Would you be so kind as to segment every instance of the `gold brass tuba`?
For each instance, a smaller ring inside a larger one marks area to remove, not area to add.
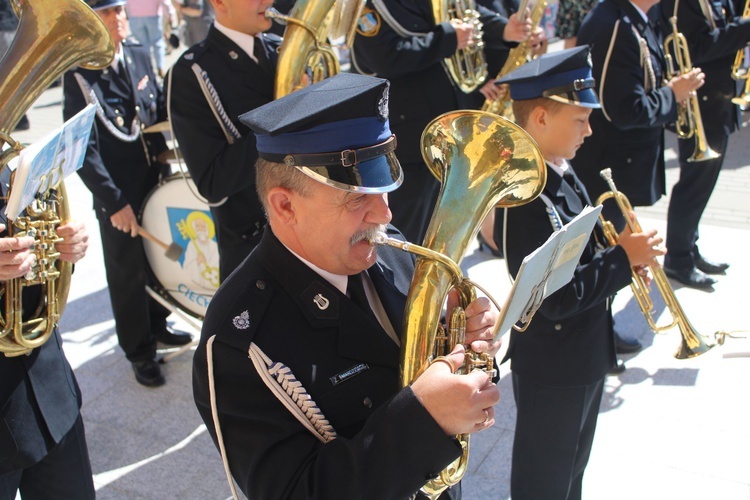
[[[648,266],[653,279],[669,310],[672,317],[672,323],[662,326],[657,325],[652,315],[653,307],[648,287],[643,277],[633,270],[631,288],[634,296],[651,329],[657,334],[678,325],[682,338],[682,342],[674,357],[678,359],[686,359],[699,356],[712,348],[716,344],[708,344],[700,334],[696,332],[686,316],[675,295],[662,268],[657,262]],[[630,215],[633,209],[627,197],[617,189],[612,178],[611,169],[606,168],[599,173],[608,184],[611,190],[602,194],[597,200],[598,205],[611,198],[615,200],[632,232],[643,232],[637,220],[631,220]],[[606,220],[600,215],[605,235],[610,246],[616,245],[618,236],[617,232],[612,223]]]
[[[6,168],[7,162],[23,148],[8,136],[22,116],[44,90],[68,68],[79,65],[94,69],[102,68],[108,65],[114,56],[114,46],[108,29],[92,9],[81,0],[12,0],[11,3],[20,20],[17,33],[9,50],[0,64],[0,101],[2,108],[0,119],[0,146],[7,143],[10,147],[0,157],[0,168]],[[64,309],[69,288],[72,264],[59,261],[53,244],[59,240],[55,233],[56,227],[68,219],[68,204],[64,186],[61,182],[39,196],[23,215],[8,225],[8,234],[12,236],[34,236],[37,264],[27,277],[10,280],[0,286],[0,292],[5,301],[4,315],[0,319],[0,351],[9,357],[25,354],[45,343],[51,334]],[[21,295],[23,287],[39,284],[43,290],[39,305],[23,307]],[[33,312],[31,320],[23,321],[22,315],[24,309]]]
[[[698,162],[719,158],[720,154],[711,149],[706,138],[697,95],[693,92],[686,105],[679,104],[678,117],[676,125],[676,133],[680,139],[689,139],[695,137],[695,149],[693,154],[688,158],[687,162]],[[663,44],[665,56],[667,63],[667,78],[672,78],[690,72],[693,68],[686,39],[683,34],[678,31],[677,24],[677,15],[679,0],[675,0],[674,15],[669,19],[672,26],[672,33],[665,37]]]
[[[484,45],[482,37],[482,24],[474,0],[431,0],[433,15],[435,23],[439,23],[457,19],[473,25],[473,44],[466,48],[457,50],[451,57],[444,60],[445,66],[454,82],[463,93],[470,93],[477,89],[487,78],[487,66],[483,49]]]
[[[532,56],[531,45],[528,38],[509,51],[508,57],[495,79],[496,80],[517,69],[528,62]],[[505,85],[500,97],[496,100],[492,101],[486,100],[481,109],[485,111],[494,113],[512,120],[512,113],[509,87]],[[529,18],[534,28],[539,27],[547,5],[546,0],[535,0]],[[526,12],[529,0],[523,0],[517,12],[520,20],[525,20]]]
[[[487,214],[496,207],[513,207],[528,203],[540,194],[546,182],[546,166],[535,141],[522,129],[510,121],[493,114],[475,110],[460,110],[438,116],[424,130],[421,141],[423,157],[434,175],[442,181],[441,190],[422,247],[381,235],[373,240],[374,244],[389,245],[419,255],[407,299],[401,350],[401,384],[407,387],[428,366],[435,353],[442,307],[450,289],[455,287],[459,290],[463,308],[475,297],[474,285],[462,275],[459,264]],[[468,465],[469,435],[459,437],[464,454],[441,473],[439,477],[423,486],[422,491],[433,498],[462,479]],[[492,360],[483,359],[467,349],[467,362],[462,370],[466,373],[479,365],[492,370]],[[452,344],[444,346],[437,354],[449,353],[458,341],[463,343],[463,332],[458,332]],[[460,321],[463,313],[460,309],[452,314]],[[455,319],[450,326],[456,327]]]
[[[274,97],[278,99],[303,87],[310,83],[316,83],[340,72],[339,58],[328,43],[328,38],[339,38],[343,35],[350,46],[355,35],[356,21],[365,5],[365,0],[297,0],[289,15],[285,15],[270,6],[266,11],[266,17],[286,25],[283,41],[279,51],[276,73]],[[309,72],[310,82],[306,82],[304,77]]]
[[[738,81],[744,81],[744,88],[742,94],[739,96],[732,98],[732,103],[742,106],[750,106],[750,69],[745,65],[746,53],[746,46],[737,51],[732,68],[732,78]],[[750,19],[750,0],[746,0],[742,16],[740,17],[743,19]]]

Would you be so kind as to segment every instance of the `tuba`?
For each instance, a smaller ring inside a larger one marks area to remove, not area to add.
[[[356,21],[364,7],[366,0],[298,0],[288,16],[271,7],[266,10],[266,17],[286,25],[283,41],[279,51],[276,73],[274,97],[278,99],[307,85],[304,75],[308,76],[313,84],[341,72],[338,57],[327,41],[329,37],[336,39],[346,35],[346,42],[351,46],[356,28]]]
[[[679,104],[676,132],[680,139],[695,138],[695,150],[687,162],[697,162],[717,159],[721,155],[712,149],[707,141],[703,124],[697,94],[693,92],[686,105]],[[678,31],[677,24],[677,15],[679,0],[675,0],[674,15],[669,19],[672,27],[672,33],[665,37],[663,44],[667,67],[668,78],[672,78],[689,72],[693,69],[686,39],[683,34]]]
[[[522,129],[513,123],[494,114],[473,110],[460,110],[437,116],[424,130],[421,141],[423,157],[433,174],[443,182],[422,247],[379,235],[371,243],[391,246],[419,255],[407,299],[401,349],[401,383],[405,388],[429,365],[434,356],[448,354],[458,342],[463,343],[463,331],[454,331],[466,319],[462,309],[475,297],[475,285],[463,276],[459,264],[487,214],[496,207],[515,207],[530,202],[540,194],[546,182],[546,168],[542,155],[533,139]],[[421,490],[431,498],[437,498],[441,492],[460,481],[468,467],[469,435],[460,435],[463,454],[435,479],[427,483]],[[443,304],[451,288],[458,288],[462,307],[452,312],[451,333],[447,342],[439,327]],[[467,349],[466,363],[459,374],[478,368],[493,371],[492,361]]]
[[[690,323],[676,297],[661,266],[655,262],[648,267],[672,317],[672,322],[664,326],[657,325],[652,315],[653,311],[653,304],[650,298],[648,287],[643,277],[633,270],[631,288],[634,296],[651,329],[657,334],[678,325],[682,339],[681,344],[674,356],[678,359],[686,359],[696,357],[710,350],[716,344],[708,344]],[[643,232],[637,220],[631,220],[629,215],[633,209],[627,197],[617,189],[612,178],[611,169],[604,169],[600,173],[611,189],[598,198],[596,204],[598,205],[611,198],[615,200],[632,232]],[[618,236],[617,232],[613,224],[600,216],[606,239],[610,246],[616,245]]]
[[[528,62],[532,57],[531,45],[528,39],[518,44],[515,48],[511,49],[505,62],[495,79],[499,79],[505,75],[517,69]],[[510,93],[507,84],[500,98],[494,101],[490,101],[486,100],[481,109],[484,111],[491,112],[505,117],[512,120],[512,111],[510,105]],[[529,17],[533,27],[539,27],[546,8],[547,4],[546,0],[536,0]],[[521,20],[525,19],[528,0],[524,0],[519,7],[518,14]]]
[[[750,69],[742,64],[745,63],[746,55],[746,46],[736,52],[735,59],[732,68],[732,78],[738,81],[744,81],[744,88],[742,94],[739,96],[732,98],[733,103],[745,107],[750,105]],[[740,17],[743,19],[750,19],[750,0],[746,0],[742,16]]]
[[[6,163],[23,148],[8,135],[26,111],[46,88],[69,68],[78,65],[93,69],[106,67],[114,56],[114,46],[107,28],[90,7],[81,0],[12,0],[11,3],[20,21],[16,37],[0,65],[0,102],[3,106],[0,118],[0,145],[10,145],[0,156],[0,168],[6,168]],[[8,357],[27,354],[48,340],[65,307],[73,265],[58,260],[54,245],[58,240],[55,230],[58,225],[68,220],[69,210],[64,186],[61,182],[38,195],[34,203],[7,228],[10,236],[33,236],[35,240],[34,250],[38,262],[25,277],[10,280],[0,286],[0,292],[5,302],[4,312],[0,318],[0,351]],[[23,287],[40,284],[42,291],[39,305],[22,304]],[[24,321],[22,315],[24,309],[33,312],[31,319]]]
[[[470,93],[477,89],[487,78],[487,66],[483,49],[484,43],[482,39],[482,24],[479,13],[476,9],[474,0],[432,0],[433,17],[436,23],[458,19],[473,26],[473,44],[466,48],[457,50],[451,57],[444,60],[446,68],[455,84],[465,93]]]

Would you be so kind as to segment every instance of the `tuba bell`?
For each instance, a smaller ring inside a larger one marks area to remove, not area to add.
[[[23,148],[8,135],[23,115],[44,90],[69,68],[78,65],[93,69],[106,67],[114,56],[114,45],[108,30],[97,14],[81,0],[12,0],[11,3],[20,20],[17,33],[10,48],[0,64],[0,101],[2,108],[0,119],[0,146],[9,145],[0,157],[0,168],[7,168],[7,162]],[[38,196],[34,203],[7,228],[10,236],[34,236],[37,263],[27,276],[10,280],[0,286],[0,294],[5,302],[4,312],[0,317],[0,351],[8,357],[27,354],[47,341],[64,309],[69,288],[72,265],[57,259],[54,243],[60,241],[55,234],[56,227],[69,219],[68,203],[64,186],[61,182]],[[43,292],[37,305],[23,304],[21,296],[24,286],[41,285]],[[32,312],[32,317],[23,321],[23,309]]]
[[[422,247],[381,235],[373,240],[373,244],[389,245],[419,255],[407,297],[401,347],[401,382],[404,387],[413,382],[435,356],[450,353],[457,342],[463,343],[463,332],[453,332],[446,343],[439,326],[443,305],[451,288],[458,288],[462,306],[452,313],[451,330],[464,319],[463,309],[475,296],[475,285],[463,276],[459,264],[487,214],[496,207],[515,207],[530,202],[542,192],[546,181],[546,168],[542,155],[533,139],[520,127],[497,115],[476,110],[460,110],[437,116],[424,130],[421,141],[423,157],[433,174],[443,183]],[[463,448],[462,456],[421,489],[431,498],[436,498],[447,488],[458,483],[466,472],[469,452],[469,435],[457,436]],[[492,361],[468,349],[466,361],[459,374],[479,368],[492,371]]]
[[[710,344],[697,332],[688,319],[677,299],[662,268],[657,262],[648,266],[654,281],[665,302],[672,316],[672,322],[666,325],[657,325],[653,317],[653,304],[650,297],[648,287],[643,277],[633,270],[632,274],[631,289],[638,304],[652,331],[656,333],[678,326],[682,340],[681,344],[674,356],[678,359],[686,359],[699,356],[712,348],[716,344]],[[602,194],[596,201],[597,206],[609,199],[614,199],[633,233],[642,232],[640,224],[635,220],[631,220],[630,215],[633,209],[627,197],[617,189],[612,178],[611,169],[604,169],[599,173],[608,184],[611,190]],[[613,224],[600,216],[605,236],[610,246],[616,245],[618,234]]]

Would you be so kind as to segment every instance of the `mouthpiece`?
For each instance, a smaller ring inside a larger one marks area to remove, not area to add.
[[[388,239],[388,237],[385,233],[381,232],[377,232],[369,241],[372,246],[379,245],[385,245]]]
[[[287,16],[281,14],[278,10],[273,7],[268,7],[265,12],[265,16],[267,19],[271,19],[282,25],[287,25]]]

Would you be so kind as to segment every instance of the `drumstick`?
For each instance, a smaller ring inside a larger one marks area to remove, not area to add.
[[[184,252],[184,248],[174,242],[167,244],[154,236],[141,227],[139,225],[138,230],[139,235],[160,246],[165,250],[165,256],[169,259],[177,262]]]

